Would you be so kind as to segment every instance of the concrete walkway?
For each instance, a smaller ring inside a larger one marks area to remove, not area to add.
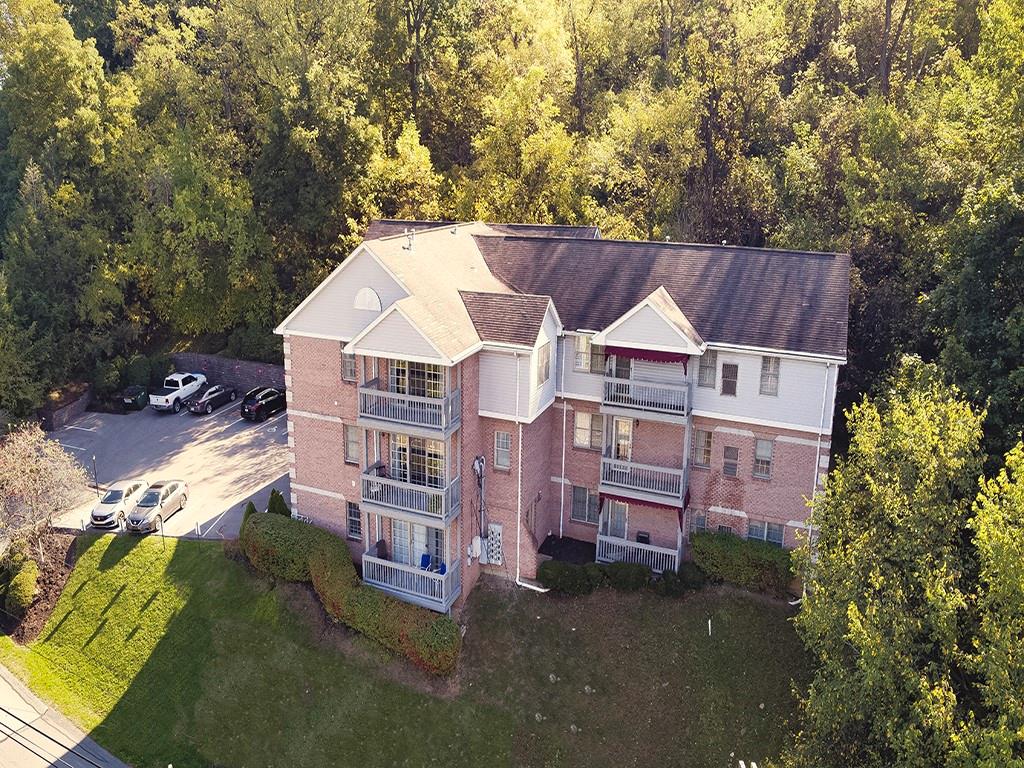
[[[62,768],[127,768],[126,764],[117,759],[100,747],[61,714],[50,708],[29,691],[26,686],[5,668],[0,665],[0,765],[4,768],[47,768],[53,765]]]

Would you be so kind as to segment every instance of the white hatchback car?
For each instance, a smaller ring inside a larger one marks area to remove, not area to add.
[[[92,511],[91,516],[91,523],[93,527],[114,529],[122,526],[128,515],[135,507],[141,497],[150,485],[145,479],[137,478],[129,480],[120,481],[109,486],[100,501]]]

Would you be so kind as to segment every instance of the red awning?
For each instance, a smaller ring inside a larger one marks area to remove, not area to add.
[[[681,353],[653,350],[645,350],[614,346],[605,346],[605,354],[626,357],[633,359],[656,362],[675,363],[681,362],[685,365],[688,361],[689,355]]]
[[[634,505],[651,506],[676,511],[682,509],[677,505],[667,503],[647,501],[645,500],[641,501],[630,497],[602,492],[599,495],[601,502],[602,508],[605,500],[612,500]]]

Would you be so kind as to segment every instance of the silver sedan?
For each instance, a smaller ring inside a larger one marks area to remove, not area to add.
[[[188,488],[186,482],[179,480],[154,482],[142,496],[128,517],[126,523],[127,531],[150,532],[160,530],[164,521],[185,507],[187,500]]]

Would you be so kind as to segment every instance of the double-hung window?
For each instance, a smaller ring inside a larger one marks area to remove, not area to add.
[[[537,375],[537,386],[541,386],[549,380],[550,376],[551,348],[551,342],[547,342],[541,346],[538,352]]]
[[[351,539],[358,540],[362,538],[361,515],[359,505],[350,501],[346,503],[347,507],[347,536]]]
[[[754,477],[765,479],[770,479],[773,456],[773,441],[765,439],[757,439],[755,443],[755,451],[753,471]]]
[[[725,446],[723,450],[723,475],[730,477],[738,477],[739,451],[738,447],[732,446]]]
[[[738,385],[738,364],[723,363],[722,370],[721,395],[736,396]]]
[[[605,365],[604,347],[593,345],[591,335],[581,334],[575,337],[574,371],[580,372],[603,373]]]
[[[694,466],[704,468],[710,467],[712,455],[712,432],[708,430],[695,429],[694,433],[693,456]]]
[[[357,371],[356,358],[355,354],[350,354],[342,352],[342,380],[349,382],[355,382],[357,378]]]
[[[717,357],[717,351],[713,350],[706,350],[700,358],[698,372],[698,386],[713,388],[716,386]]]
[[[570,515],[572,521],[597,525],[599,518],[599,495],[584,487],[572,486],[572,503]]]
[[[782,547],[784,542],[784,525],[782,524],[756,520],[749,520],[747,530],[747,538],[751,540],[757,540],[764,541],[777,546]]]
[[[574,447],[601,450],[603,443],[603,435],[604,419],[603,415],[591,413],[576,411],[574,418]]]
[[[499,469],[508,470],[511,466],[511,447],[512,443],[511,432],[503,431],[496,431],[494,434],[494,466]]]
[[[777,396],[779,389],[780,359],[779,357],[762,356],[761,361],[760,390],[761,395]]]
[[[703,532],[707,530],[707,516],[705,512],[694,512],[691,517],[691,532]]]
[[[359,464],[359,430],[356,426],[350,425],[344,425],[344,459],[347,464]]]

